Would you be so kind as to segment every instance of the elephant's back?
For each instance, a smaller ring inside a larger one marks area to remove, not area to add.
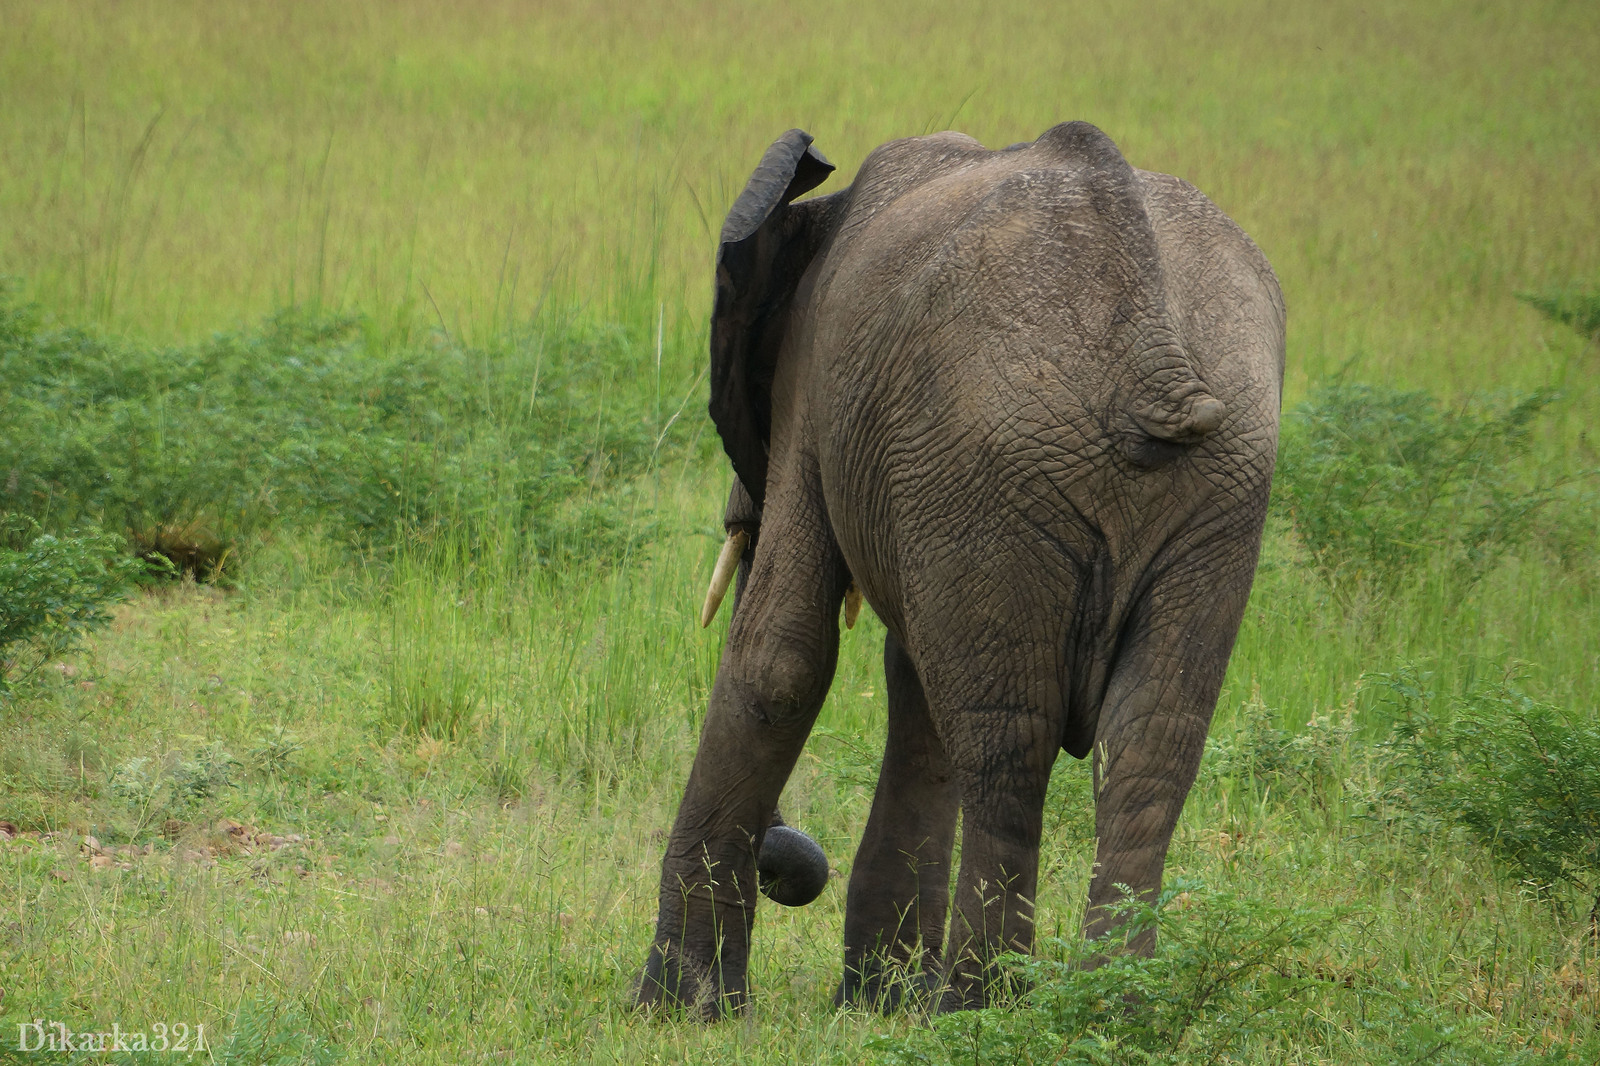
[[[1076,599],[1086,575],[1105,565],[1140,568],[1186,521],[1236,504],[1241,463],[1252,491],[1264,501],[1276,443],[1283,346],[1283,302],[1269,266],[1251,241],[1193,187],[1166,176],[1134,172],[1138,202],[1107,204],[1107,184],[1077,162],[1058,160],[1043,137],[1040,144],[1009,152],[974,151],[969,142],[937,144],[944,169],[923,167],[916,185],[888,196],[862,167],[870,197],[853,208],[815,274],[809,310],[814,414],[829,512],[846,555],[874,606],[903,637],[905,612],[929,614],[959,606],[995,622]],[[1203,383],[1228,406],[1223,431],[1193,446],[1169,448],[1178,458],[1143,470],[1127,455],[1128,360],[1108,342],[1141,315],[1169,322]],[[1141,242],[1123,232],[1130,212],[1146,221]]]
[[[1217,377],[1243,402],[1268,405],[1275,417],[1285,371],[1286,309],[1280,284],[1265,255],[1243,229],[1193,185],[1175,176],[1138,170],[1146,208],[1156,235],[1167,301],[1202,375]]]
[[[1144,333],[1160,333],[1196,389],[1210,389],[1229,411],[1224,429],[1274,432],[1282,378],[1284,316],[1281,292],[1266,259],[1246,235],[1194,187],[1169,176],[1123,169],[1120,177],[1059,155],[1048,137],[1019,150],[988,152],[965,138],[940,137],[884,146],[872,159],[910,152],[916,163],[864,165],[851,209],[814,275],[807,336],[817,371],[817,405],[827,410],[823,431],[844,437],[841,448],[860,451],[865,437],[957,452],[966,444],[1057,441],[1077,454],[1107,458],[1098,444],[1128,429],[1128,417],[1164,385],[1144,381],[1134,342]],[[910,187],[884,191],[884,173],[917,178]]]

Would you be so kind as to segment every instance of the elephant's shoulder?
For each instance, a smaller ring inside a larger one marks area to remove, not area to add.
[[[890,141],[874,149],[863,162],[852,185],[852,202],[856,214],[870,214],[913,190],[920,189],[939,178],[988,160],[993,154],[972,138],[960,133],[948,132]]]

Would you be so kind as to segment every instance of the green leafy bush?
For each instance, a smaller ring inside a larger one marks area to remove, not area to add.
[[[554,323],[524,343],[491,352],[446,343],[411,350],[372,352],[363,345],[358,319],[276,315],[255,329],[172,350],[117,343],[78,330],[47,328],[33,309],[0,300],[0,419],[9,429],[0,443],[0,504],[58,532],[92,524],[122,531],[140,554],[162,556],[203,577],[214,573],[249,538],[283,520],[318,524],[360,548],[390,545],[397,536],[492,537],[546,563],[617,550],[638,525],[607,489],[648,465],[655,445],[649,393],[618,374],[631,342],[625,331]]]
[[[220,1066],[332,1066],[345,1058],[344,1049],[329,1041],[299,1005],[259,997],[241,1005],[235,1016],[231,1032],[220,1042],[212,1038],[212,1060]]]
[[[1362,384],[1337,384],[1317,391],[1287,417],[1275,484],[1275,505],[1285,510],[1299,536],[1340,599],[1348,605],[1362,587],[1388,592],[1423,564],[1440,557],[1454,567],[1463,588],[1482,577],[1508,551],[1527,539],[1537,512],[1553,497],[1550,488],[1534,484],[1518,460],[1528,451],[1530,427],[1555,394],[1542,390],[1499,404],[1471,404],[1450,410],[1426,392],[1397,390]]]
[[[110,622],[109,608],[127,595],[135,579],[146,569],[139,561],[127,558],[120,538],[102,532],[60,538],[38,532],[37,524],[22,516],[3,515],[0,520],[6,543],[0,545],[0,696],[9,691],[20,680],[33,676],[45,662],[72,651],[87,633]]]
[[[235,785],[234,775],[240,764],[218,741],[196,746],[191,752],[174,751],[162,758],[138,756],[127,759],[112,770],[106,782],[109,795],[126,802],[134,821],[128,832],[129,838],[136,838],[148,827],[168,818],[186,820],[206,802]]]
[[[1412,665],[1390,674],[1373,675],[1372,681],[1394,717],[1392,734],[1384,744],[1391,779],[1372,805],[1376,815],[1427,830],[1439,826],[1458,826],[1490,851],[1519,879],[1544,889],[1568,888],[1577,892],[1590,909],[1590,918],[1600,929],[1600,727],[1591,716],[1570,715],[1525,693],[1515,666],[1490,680],[1473,679],[1461,692],[1443,697],[1430,688],[1430,677]]]
[[[1285,1040],[1321,1047],[1338,1062],[1526,1063],[1564,1061],[1562,1049],[1542,1054],[1498,1046],[1473,1025],[1426,1004],[1406,985],[1346,967],[1329,958],[1326,940],[1351,917],[1336,910],[1279,907],[1178,879],[1154,905],[1130,901],[1122,905],[1125,921],[1112,944],[1050,940],[1041,946],[1052,958],[1011,957],[1005,962],[1014,983],[1032,990],[1016,1005],[944,1016],[902,1037],[879,1037],[870,1044],[879,1061],[897,1066],[1064,1064],[1082,1066],[1149,1064],[1175,1066],[1256,1059],[1272,1061]],[[1157,927],[1159,944],[1152,958],[1117,953],[1127,939]],[[1343,1017],[1352,1024],[1323,1026],[1323,1020]]]
[[[1256,693],[1242,706],[1231,732],[1215,731],[1207,742],[1204,765],[1207,772],[1275,788],[1283,793],[1314,792],[1336,778],[1356,731],[1353,716],[1348,712],[1338,717],[1330,713],[1313,716],[1300,732],[1285,730],[1279,725],[1278,716]]]
[[[1337,917],[1326,911],[1286,911],[1179,880],[1153,905],[1132,900],[1121,905],[1123,921],[1114,944],[1051,940],[1040,946],[1054,957],[1010,957],[1005,963],[1013,984],[1031,989],[1019,1006],[962,1013],[937,1019],[929,1031],[914,1033],[904,1040],[881,1038],[875,1045],[882,1061],[900,1066],[929,1063],[1180,1063],[1212,1061],[1253,1034],[1269,1031],[1279,1023],[1279,1011],[1306,990],[1307,980],[1281,973],[1286,954],[1314,943]],[[1119,952],[1128,939],[1154,927],[1159,931],[1155,957],[1143,958]]]

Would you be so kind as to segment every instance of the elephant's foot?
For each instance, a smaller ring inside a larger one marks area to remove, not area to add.
[[[938,1001],[941,979],[936,957],[927,958],[920,969],[913,969],[906,960],[870,956],[863,961],[852,963],[847,959],[842,978],[834,997],[834,1008],[850,1008],[887,1014],[903,1009],[926,1010]]]
[[[947,983],[940,992],[935,1007],[935,1013],[943,1014],[969,1010],[979,1010],[991,1005],[994,1000],[987,994],[984,981],[978,980],[963,981],[958,979]]]
[[[643,1010],[658,1009],[683,1013],[703,1021],[714,1021],[742,1012],[747,1004],[747,990],[743,966],[734,973],[733,968],[719,960],[697,960],[671,942],[653,944],[635,990],[634,1007]]]
[[[934,1011],[940,1014],[979,1009],[1020,1001],[1030,990],[1030,983],[1015,968],[1003,965],[993,960],[981,963],[977,959],[969,957],[965,965],[954,969],[940,988]]]

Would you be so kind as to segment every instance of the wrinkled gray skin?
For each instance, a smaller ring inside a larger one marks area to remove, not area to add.
[[[1169,839],[1194,776],[1256,565],[1275,454],[1284,353],[1285,307],[1269,263],[1247,236],[1192,185],[1132,168],[1099,129],[1074,122],[999,152],[953,132],[892,142],[872,152],[849,189],[792,204],[833,169],[797,129],[773,144],[727,219],[719,258],[712,338],[712,413],[737,475],[725,524],[753,535],[697,755],[663,862],[658,931],[636,994],[641,1005],[675,1005],[710,1018],[743,1006],[755,898],[754,856],[833,677],[841,600],[852,578],[887,628],[888,739],[874,803],[849,882],[840,1002],[892,1007],[909,970],[945,1010],[984,1004],[996,955],[1030,947],[1046,784],[1059,751],[1094,760],[1097,852],[1083,933],[1091,938],[1109,930],[1122,884],[1144,899],[1158,893]],[[959,808],[963,855],[947,935],[948,869]]]

